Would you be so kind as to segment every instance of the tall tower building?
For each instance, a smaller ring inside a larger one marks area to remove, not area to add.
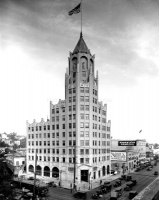
[[[46,122],[42,121],[38,123],[34,122],[30,124],[27,121],[27,147],[28,151],[27,156],[27,171],[34,171],[35,167],[35,148],[37,153],[37,174],[53,178],[58,176],[61,181],[67,180],[71,183],[79,183],[83,181],[89,182],[109,176],[111,163],[110,159],[111,137],[111,121],[107,121],[107,105],[99,102],[98,95],[98,70],[95,74],[95,56],[92,55],[85,42],[81,32],[79,40],[74,50],[70,55],[68,61],[68,67],[65,74],[65,100],[59,100],[58,104],[53,104],[50,101],[50,119]]]

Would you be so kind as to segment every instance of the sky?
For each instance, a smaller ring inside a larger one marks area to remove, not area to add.
[[[159,107],[159,19],[159,0],[84,0],[82,2],[82,30],[84,39],[92,54],[95,54],[95,68],[99,73],[99,101],[106,103],[108,108],[107,115],[107,119],[111,121],[111,132],[113,139],[131,140],[138,139],[145,139],[150,143],[159,143],[159,127],[158,123]],[[6,132],[7,133],[15,132],[19,135],[26,135],[26,119],[31,124],[35,118],[38,123],[43,117],[45,121],[49,116],[49,111],[50,101],[55,104],[61,99],[65,99],[65,74],[68,63],[69,52],[73,51],[80,37],[81,25],[81,13],[75,14],[69,17],[68,12],[79,4],[81,0],[0,0],[0,90],[1,94],[0,103],[0,133]]]

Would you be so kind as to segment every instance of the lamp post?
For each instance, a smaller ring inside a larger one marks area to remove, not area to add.
[[[91,179],[90,181],[91,175],[91,171],[89,174],[89,191],[90,189],[90,183]]]
[[[62,184],[62,170],[60,170],[60,180],[59,185],[61,188]]]

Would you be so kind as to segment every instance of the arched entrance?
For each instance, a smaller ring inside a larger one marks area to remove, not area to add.
[[[107,174],[110,174],[110,167],[111,166],[107,165]]]
[[[29,172],[34,172],[34,166],[33,165],[29,165]]]
[[[102,171],[104,177],[105,175],[105,166],[103,166]]]
[[[59,177],[59,169],[57,167],[53,167],[52,172],[52,177],[56,177],[55,178]]]
[[[36,174],[38,175],[42,175],[42,171],[41,166],[37,165],[36,170]]]
[[[45,166],[44,169],[44,176],[50,177],[50,168],[47,166]]]

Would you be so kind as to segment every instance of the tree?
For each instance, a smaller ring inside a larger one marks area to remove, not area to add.
[[[154,145],[154,149],[157,149],[159,146],[159,144],[155,143]]]
[[[17,133],[13,132],[13,133],[8,134],[8,138],[13,142],[18,140],[18,138]]]

